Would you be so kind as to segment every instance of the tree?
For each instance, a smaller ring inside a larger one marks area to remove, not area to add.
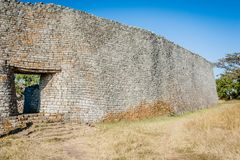
[[[218,95],[220,99],[240,99],[240,53],[235,53],[231,54],[227,54],[225,58],[220,59],[216,64],[218,68],[220,68],[224,69],[224,73],[216,80],[217,85],[217,89]]]
[[[220,99],[230,100],[231,99],[240,99],[240,81],[236,81],[232,79],[227,76],[221,76],[220,78],[216,80],[217,88],[218,95]]]
[[[223,58],[219,60],[216,64],[218,68],[221,68],[225,70],[224,76],[225,75],[232,77],[233,79],[235,78],[239,78],[240,74],[240,53],[234,53],[232,54],[227,54],[226,57]]]

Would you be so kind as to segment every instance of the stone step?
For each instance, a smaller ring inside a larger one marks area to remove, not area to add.
[[[28,128],[34,124],[35,125],[45,123],[49,123],[48,126],[52,126],[57,127],[57,126],[59,122],[59,126],[61,121],[61,124],[64,120],[64,118],[63,114],[50,114],[39,113],[35,114],[25,114],[14,116],[9,117],[5,118],[2,118],[0,122],[0,137],[7,135],[11,133],[15,133],[16,132],[21,131]]]

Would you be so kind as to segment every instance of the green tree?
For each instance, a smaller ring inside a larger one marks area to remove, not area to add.
[[[226,75],[233,79],[235,79],[239,78],[240,74],[240,53],[234,53],[232,54],[228,54],[223,58],[219,60],[216,64],[218,68],[221,68],[225,70],[224,76],[225,75],[226,77]]]
[[[220,99],[227,99],[225,100],[234,99],[240,99],[240,81],[237,81],[232,79],[227,76],[221,76],[220,78],[216,80],[217,85],[217,89],[218,95]]]
[[[223,58],[219,60],[216,64],[218,68],[220,68],[224,69],[224,73],[216,80],[217,85],[217,89],[218,95],[221,99],[240,99],[240,53],[234,53],[232,54],[227,54],[226,57]]]

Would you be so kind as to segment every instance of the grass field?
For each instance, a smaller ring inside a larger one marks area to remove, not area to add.
[[[99,159],[106,160],[110,159],[119,160],[129,160],[154,159],[159,160],[163,159],[170,160],[236,160],[240,159],[240,101],[229,101],[227,102],[222,102],[212,108],[199,111],[192,113],[187,113],[181,116],[173,117],[159,117],[129,122],[125,121],[113,123],[105,123],[97,124],[93,127],[75,124],[43,124],[35,125],[29,129],[17,134],[0,139],[0,160],[78,160]]]

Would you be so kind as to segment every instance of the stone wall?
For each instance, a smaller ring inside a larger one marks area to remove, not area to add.
[[[17,107],[16,96],[14,93],[15,89],[14,80],[14,76],[10,68],[4,64],[5,62],[0,60],[0,118],[2,117],[6,117],[14,115],[16,115],[18,111],[17,112]]]
[[[152,103],[156,101],[163,101],[171,104],[174,109],[177,113],[199,109],[217,103],[216,87],[212,69],[213,65],[201,57],[167,40],[148,31],[142,29],[131,27],[112,21],[96,17],[92,15],[65,7],[49,4],[36,4],[22,3],[11,0],[0,0],[0,50],[1,58],[12,71],[16,73],[37,73],[41,74],[40,92],[41,92],[40,112],[51,113],[64,113],[67,119],[78,119],[82,121],[88,122],[100,120],[109,113],[114,112],[121,112],[131,107],[137,106],[142,102]],[[5,95],[0,97],[0,102],[12,106],[9,102],[4,99]],[[9,93],[8,100],[13,93]],[[0,112],[1,116],[5,112]],[[2,111],[4,107],[0,106]]]

